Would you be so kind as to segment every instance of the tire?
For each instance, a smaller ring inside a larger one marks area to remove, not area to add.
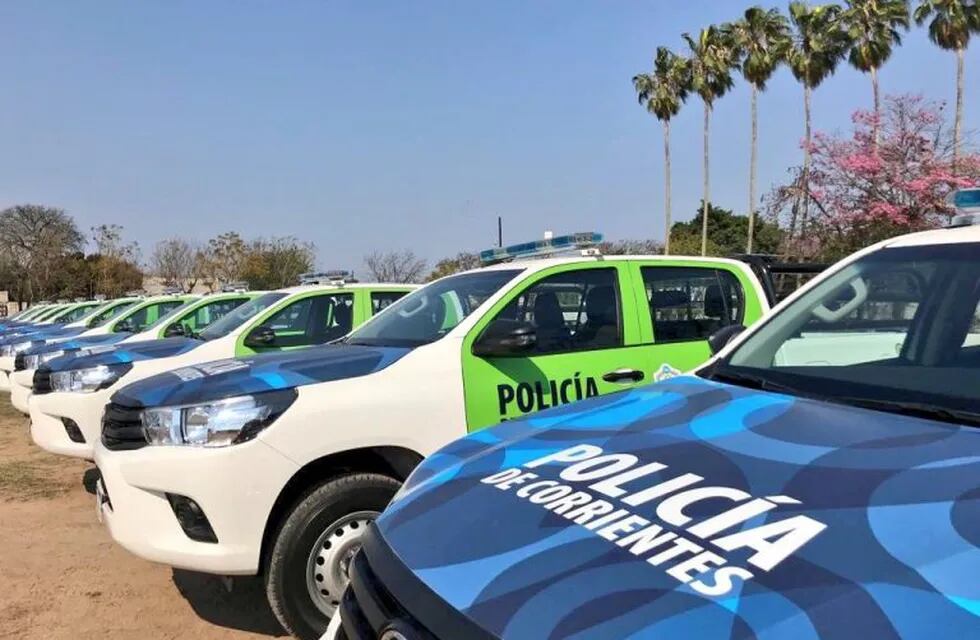
[[[314,486],[301,497],[285,517],[274,538],[265,573],[267,598],[274,613],[286,631],[303,640],[318,640],[328,625],[331,612],[323,609],[336,607],[346,583],[346,563],[359,545],[356,540],[368,522],[383,511],[400,486],[400,482],[390,477],[374,473],[356,473],[331,479]]]

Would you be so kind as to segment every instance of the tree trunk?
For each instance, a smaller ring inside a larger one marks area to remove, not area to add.
[[[758,124],[757,115],[757,107],[758,87],[753,84],[751,90],[751,139],[750,162],[748,222],[747,253],[752,254],[754,246],[756,191],[757,153]]]
[[[873,153],[877,155],[879,143],[879,132],[881,115],[880,108],[879,82],[877,69],[872,67],[870,71],[873,91],[873,108],[874,112],[873,135]]]
[[[708,217],[710,197],[709,154],[709,139],[711,104],[705,101],[704,106],[703,139],[703,211],[702,232],[701,255],[705,256],[707,252],[708,226]]]
[[[956,98],[956,109],[954,125],[953,152],[953,176],[957,175],[959,158],[961,146],[961,142],[963,110],[964,72],[964,49],[957,49],[957,75]]]
[[[670,240],[672,220],[671,201],[671,166],[670,143],[670,120],[663,120],[664,139],[665,179],[665,234],[664,255],[670,255]]]
[[[811,89],[807,84],[804,89],[804,113],[805,121],[804,144],[804,156],[801,185],[802,193],[799,236],[800,240],[800,261],[804,260],[806,256],[803,247],[805,242],[806,228],[808,220],[809,200],[809,184],[811,155],[810,151],[811,141]]]

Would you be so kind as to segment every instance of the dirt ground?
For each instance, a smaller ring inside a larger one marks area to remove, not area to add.
[[[87,638],[123,639],[190,638],[266,638],[284,635],[265,601],[261,584],[257,579],[237,579],[230,594],[218,578],[180,571],[144,561],[115,546],[96,518],[93,491],[94,466],[87,462],[47,454],[33,445],[29,436],[27,419],[13,409],[6,397],[0,397],[0,638],[34,639]]]

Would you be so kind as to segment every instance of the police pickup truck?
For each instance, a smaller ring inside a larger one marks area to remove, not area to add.
[[[980,225],[899,237],[858,253],[819,278],[733,342],[696,374],[512,421],[457,441],[429,457],[410,477],[382,517],[361,535],[362,551],[347,565],[351,581],[326,638],[333,640],[523,640],[532,638],[623,639],[629,638],[916,639],[979,637],[980,629],[980,265]],[[343,541],[349,522],[328,528],[324,542]]]
[[[250,292],[242,290],[215,293],[199,298],[190,298],[138,332],[118,331],[123,338],[114,343],[119,345],[180,336],[190,336],[201,331],[240,305],[258,296],[263,292]],[[28,401],[32,392],[34,371],[42,364],[67,354],[78,355],[83,353],[84,337],[108,323],[128,307],[135,303],[135,299],[96,314],[89,322],[87,331],[79,336],[79,340],[72,341],[68,338],[60,337],[37,341],[33,345],[15,356],[14,371],[10,376],[11,405],[23,413],[29,413]],[[98,350],[104,354],[112,350],[104,340]],[[121,325],[135,331],[135,326],[125,324]],[[95,348],[93,344],[88,346],[88,352]]]
[[[703,363],[711,355],[707,338],[726,327],[755,323],[769,308],[766,286],[750,264],[737,260],[664,256],[601,256],[594,249],[598,234],[582,234],[484,252],[491,266],[442,278],[409,295],[337,344],[294,354],[253,357],[185,367],[120,388],[112,395],[95,455],[102,475],[99,508],[114,539],[139,556],[183,568],[226,575],[264,575],[270,604],[285,627],[303,639],[321,635],[343,592],[349,560],[361,536],[421,458],[463,434],[544,409],[670,377]],[[524,258],[561,249],[584,251],[585,256]]]
[[[32,437],[35,443],[49,452],[91,459],[94,444],[98,439],[106,405],[114,392],[128,384],[164,371],[176,370],[190,381],[209,368],[203,364],[219,359],[299,349],[341,338],[374,314],[416,287],[409,285],[349,283],[341,279],[326,285],[302,286],[269,292],[239,306],[200,332],[184,336],[122,343],[111,349],[53,359],[36,369],[29,404]]]

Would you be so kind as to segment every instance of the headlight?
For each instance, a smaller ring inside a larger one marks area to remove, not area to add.
[[[59,350],[38,354],[26,355],[24,358],[24,368],[28,370],[37,369],[39,366],[65,354],[65,350]]]
[[[298,396],[294,388],[252,395],[239,396],[200,404],[146,409],[141,414],[144,436],[150,445],[185,445],[209,447],[221,447],[249,441],[282,414]]]
[[[56,392],[92,392],[109,387],[133,367],[130,363],[112,365],[101,365],[89,368],[54,372],[51,376],[52,390]]]
[[[4,344],[0,349],[0,355],[10,357],[15,355],[31,347],[33,341],[25,341],[21,342]]]

